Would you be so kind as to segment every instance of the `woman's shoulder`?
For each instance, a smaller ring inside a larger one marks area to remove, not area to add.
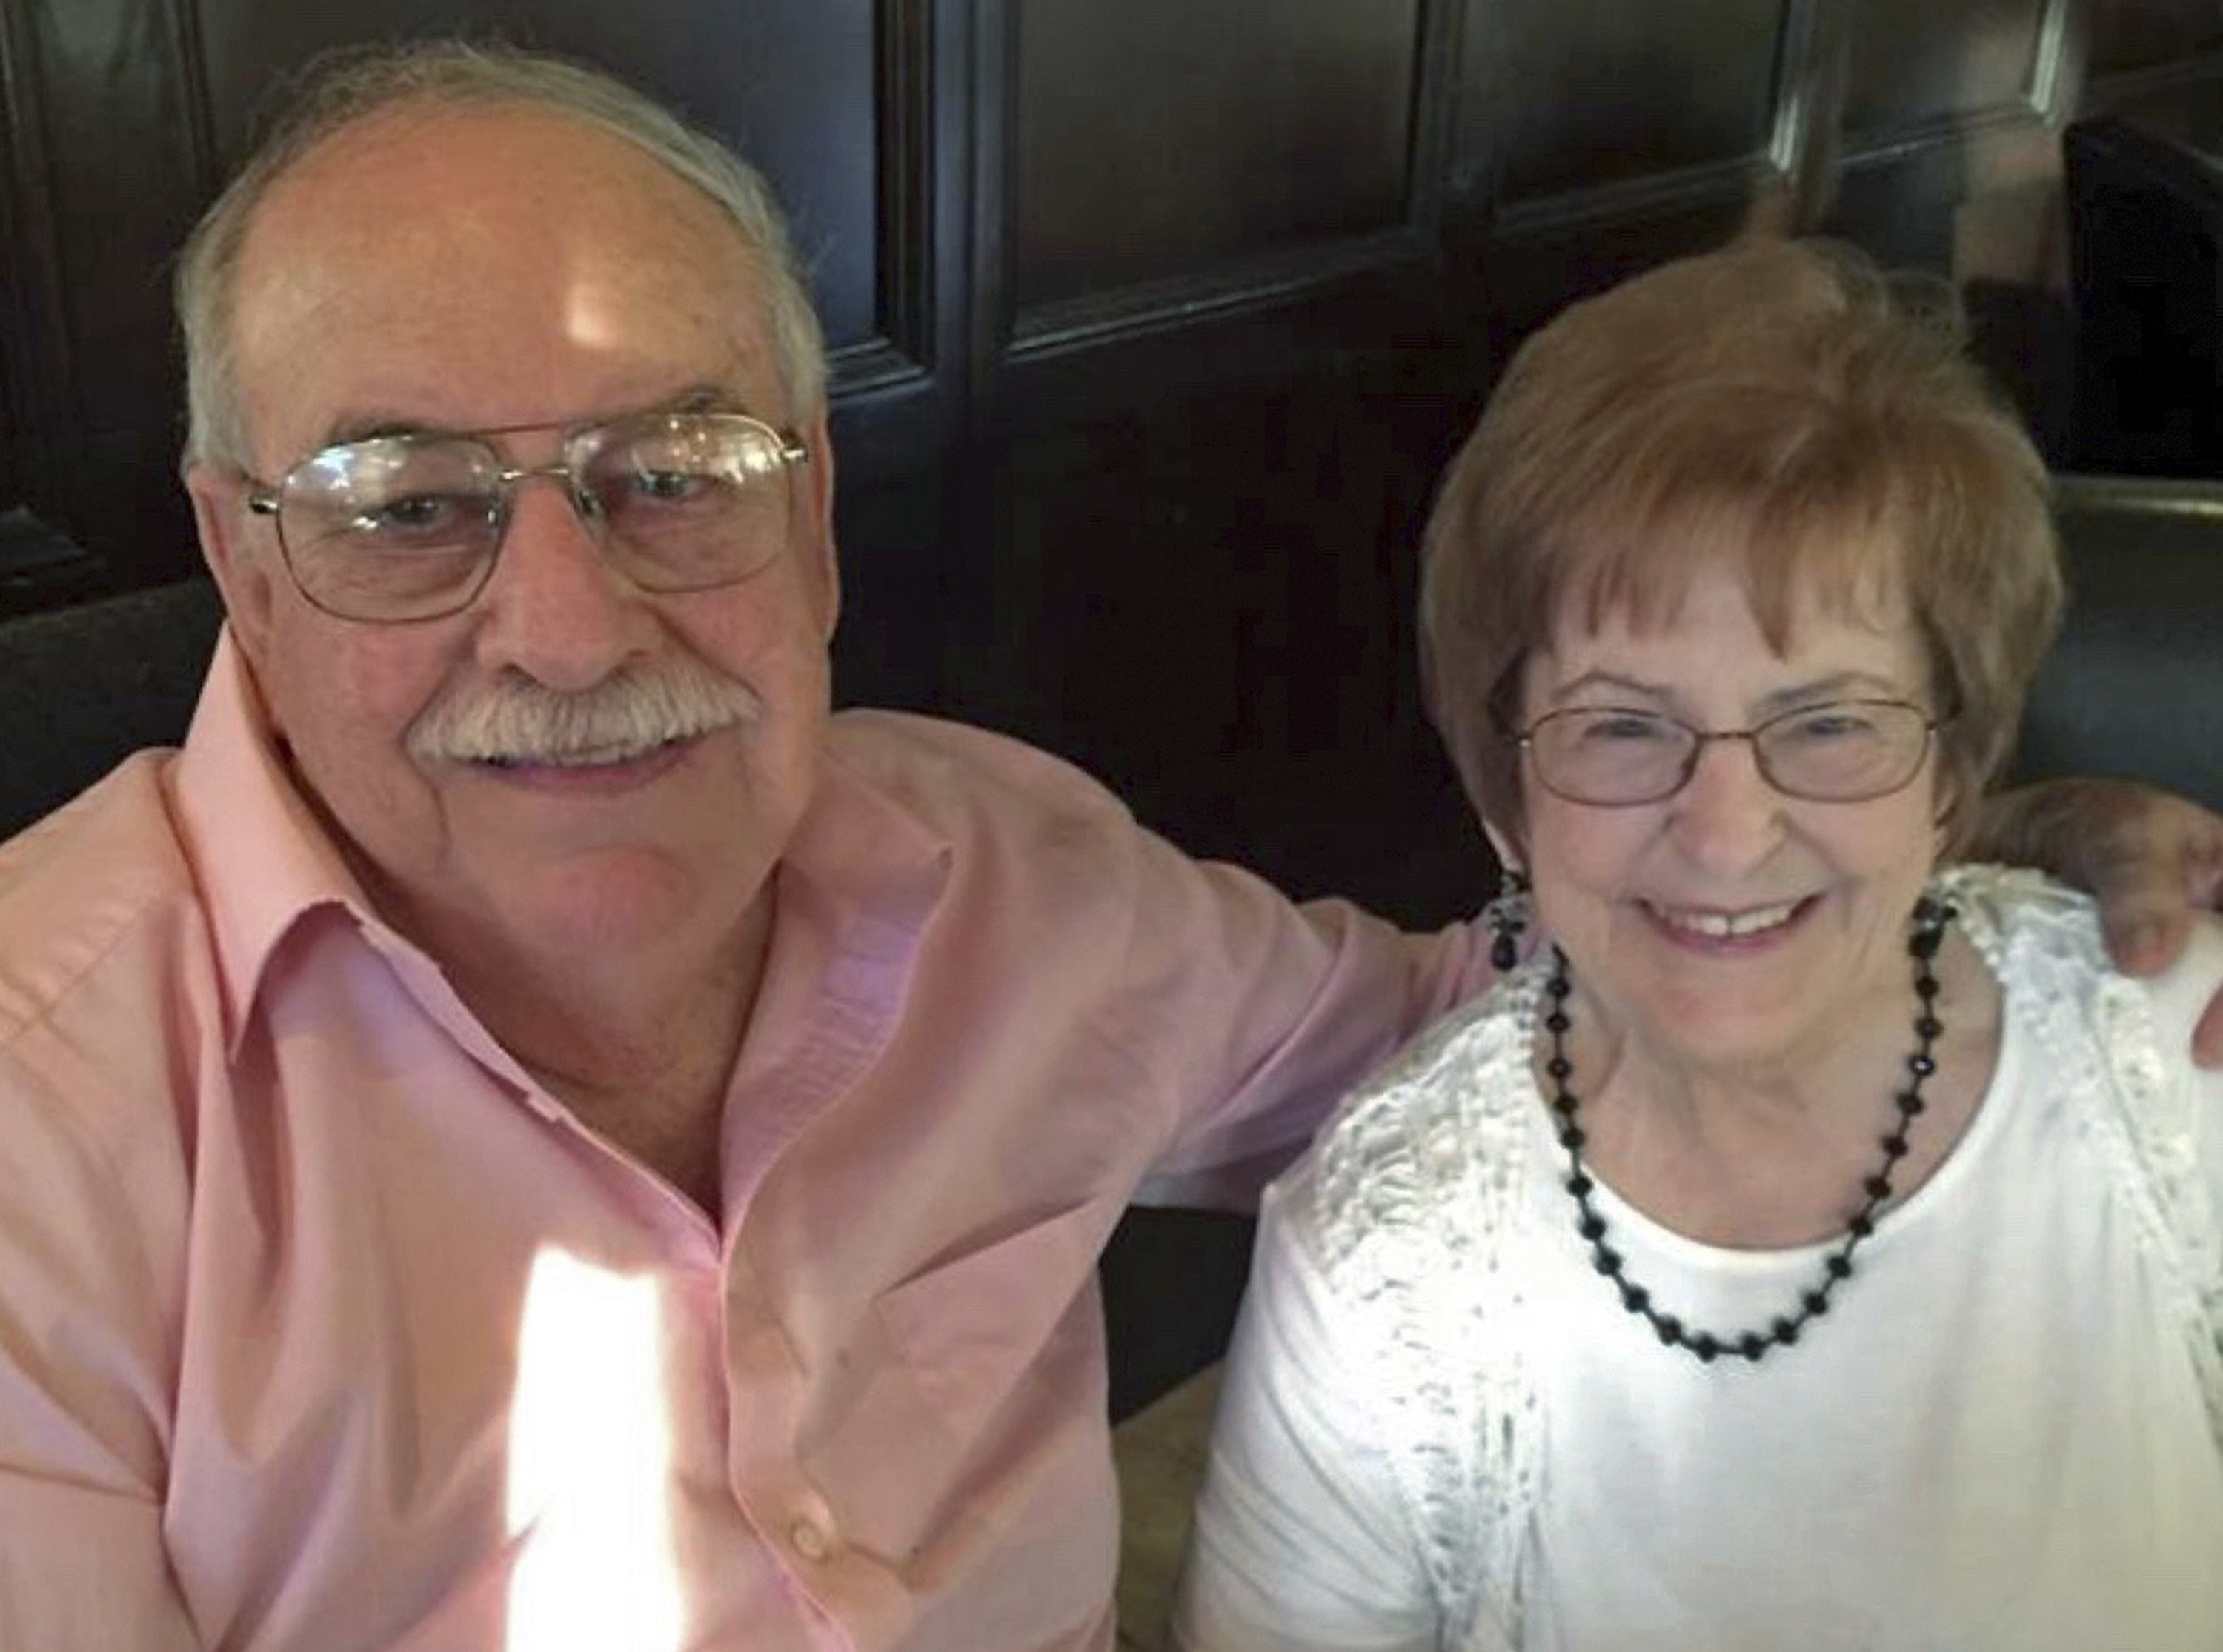
[[[1281,1222],[1296,1232],[1331,1275],[1364,1259],[1378,1266],[1393,1252],[1420,1250],[1433,1254],[1479,1242],[1509,1209],[1526,1159],[1521,1150],[1533,1097],[1529,1055],[1535,1004],[1542,991],[1545,967],[1533,960],[1484,994],[1451,1011],[1407,1044],[1340,1104],[1307,1154],[1275,1184],[1275,1204]]]
[[[1955,866],[1940,876],[1936,888],[1959,911],[1963,928],[2012,1001],[2049,1014],[2043,1026],[2081,1026],[2111,1051],[2135,1050],[2167,1066],[2190,1068],[2191,1031],[2205,1003],[2223,981],[2223,922],[2198,919],[2187,948],[2169,968],[2151,977],[2125,977],[2114,966],[2106,949],[2099,912],[2094,899],[2033,871],[1994,866]]]
[[[2034,870],[1987,864],[1962,864],[1943,869],[1933,882],[1932,891],[1955,908],[1962,929],[1995,975],[2012,987],[2017,966],[2040,961],[2095,975],[2107,968],[2095,903],[2087,895]]]

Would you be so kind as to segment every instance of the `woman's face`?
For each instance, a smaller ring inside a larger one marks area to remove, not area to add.
[[[1524,776],[1529,865],[1541,926],[1565,951],[1581,992],[1615,1036],[1637,1038],[1659,1058],[1696,1068],[1764,1068],[1824,1046],[1871,996],[1905,996],[1910,977],[1905,945],[1908,916],[1933,865],[1937,839],[1935,752],[1905,788],[1881,797],[1854,803],[1807,801],[1779,793],[1760,774],[1749,741],[1708,742],[1686,786],[1661,802],[1616,807],[1572,803],[1543,788],[1530,762]],[[1927,667],[1903,593],[1855,611],[1802,603],[1780,655],[1765,639],[1733,563],[1715,562],[1696,575],[1680,607],[1641,631],[1614,613],[1593,633],[1564,624],[1526,669],[1525,720],[1566,707],[1631,707],[1668,713],[1700,730],[1745,729],[1786,711],[1834,700],[1885,697],[1930,708]]]

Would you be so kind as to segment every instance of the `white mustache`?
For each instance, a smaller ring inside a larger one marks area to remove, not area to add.
[[[515,671],[506,671],[484,686],[437,701],[412,724],[406,736],[406,750],[418,761],[577,765],[625,761],[667,743],[759,719],[763,704],[753,690],[699,663],[678,658],[649,670],[625,668],[583,692],[554,691]]]

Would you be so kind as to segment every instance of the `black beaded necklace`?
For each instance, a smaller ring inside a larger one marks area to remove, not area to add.
[[[1555,948],[1553,971],[1545,988],[1552,1002],[1544,1021],[1552,1048],[1544,1067],[1555,1091],[1550,1102],[1571,1169],[1564,1184],[1578,1209],[1578,1231],[1589,1246],[1595,1269],[1615,1287],[1624,1309],[1646,1321],[1663,1344],[1685,1350],[1703,1363],[1729,1354],[1756,1363],[1776,1347],[1793,1345],[1808,1322],[1827,1313],[1832,1292],[1853,1273],[1852,1253],[1874,1232],[1877,1209],[1891,1195],[1892,1174],[1909,1150],[1907,1130],[1926,1107],[1921,1089],[1936,1067],[1932,1047],[1943,1027],[1935,1012],[1939,986],[1933,966],[1946,927],[1957,914],[1954,908],[1925,895],[1915,906],[1908,945],[1919,1007],[1913,1026],[1918,1045],[1905,1064],[1911,1078],[1895,1098],[1896,1122],[1880,1140],[1882,1162],[1862,1183],[1863,1202],[1849,1221],[1842,1241],[1829,1253],[1815,1285],[1804,1291],[1796,1314],[1774,1318],[1768,1329],[1727,1336],[1689,1329],[1678,1317],[1657,1310],[1647,1290],[1627,1277],[1623,1257],[1607,1241],[1607,1224],[1593,1204],[1594,1181],[1583,1167],[1582,1149],[1587,1139],[1578,1121],[1578,1101],[1567,1085],[1573,1069],[1565,1050],[1571,986],[1565,955]]]

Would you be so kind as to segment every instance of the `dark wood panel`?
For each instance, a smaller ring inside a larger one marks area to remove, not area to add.
[[[1853,16],[1845,120],[1855,146],[1926,127],[1933,127],[1993,112],[2035,109],[2052,35],[2066,22],[2064,0],[1962,0],[1949,7],[1930,0],[1861,0]]]
[[[1466,168],[1492,176],[1499,208],[1740,161],[1766,152],[1773,135],[1779,55],[1787,24],[1785,0],[1710,0],[1704,5],[1636,5],[1623,0],[1496,0],[1469,14],[1459,147]]]
[[[1016,31],[1010,229],[1014,304],[1023,309],[1200,271],[1218,264],[1401,225],[1408,219],[1423,10],[1419,0],[1133,0],[1112,7],[1090,0],[1025,0],[1009,14]]]
[[[1478,400],[1478,379],[1444,351],[1256,382],[1191,389],[1123,409],[1008,432],[976,455],[977,531],[956,542],[986,547],[977,608],[956,642],[946,688],[952,708],[1062,751],[1110,781],[1150,821],[1193,851],[1240,858],[1300,891],[1338,888],[1418,922],[1479,899],[1489,864],[1419,708],[1413,623],[1416,537],[1439,466],[1468,426]]]
[[[23,497],[54,526],[101,564],[98,577],[123,584],[150,583],[185,571],[192,558],[185,512],[172,479],[179,437],[167,286],[169,257],[192,212],[200,145],[186,88],[182,46],[170,8],[134,0],[84,0],[83,3],[14,9],[8,24],[11,122],[28,141],[17,160],[19,220],[41,242],[23,253],[33,282],[25,316],[35,327],[22,391],[35,399],[23,412],[39,429],[36,471],[24,479]]]
[[[2101,75],[2159,68],[2184,58],[2223,48],[2223,7],[2214,0],[2090,0],[2088,8],[2088,59],[2092,72]]]

